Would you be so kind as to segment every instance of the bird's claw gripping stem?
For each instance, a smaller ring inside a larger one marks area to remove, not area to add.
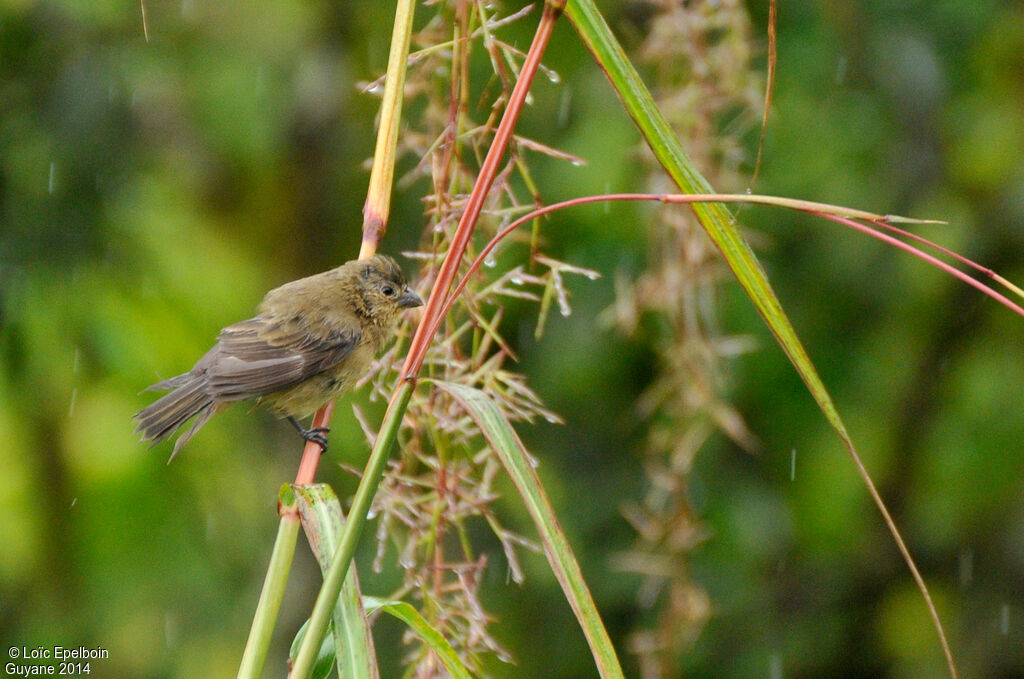
[[[288,417],[288,419],[304,439],[320,446],[322,455],[327,451],[327,435],[330,431],[330,427],[321,427],[305,428],[293,417]]]

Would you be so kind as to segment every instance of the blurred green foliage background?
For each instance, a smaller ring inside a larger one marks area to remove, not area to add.
[[[0,640],[7,646],[100,646],[110,650],[94,677],[234,676],[276,530],[276,490],[293,476],[299,450],[291,427],[240,407],[217,418],[167,467],[167,446],[148,451],[133,437],[131,415],[150,399],[140,389],[192,365],[224,325],[249,316],[266,289],[355,257],[378,99],[359,90],[385,67],[392,6],[375,2],[145,2],[147,40],[139,2],[7,0],[0,10]],[[786,212],[745,207],[741,213],[781,299],[835,398],[934,593],[965,677],[1024,677],[1024,417],[1020,415],[1024,321],[977,292],[873,240]],[[1024,281],[1024,5],[1018,2],[800,1],[779,4],[777,80],[759,191],[948,221],[919,231],[1018,282]],[[943,660],[920,597],[856,474],[798,378],[737,288],[729,286],[719,309],[726,332],[755,336],[760,348],[731,364],[732,396],[762,444],[754,456],[715,438],[697,460],[692,492],[710,536],[694,553],[695,576],[712,598],[712,618],[682,662],[688,677],[941,677]],[[639,618],[634,581],[609,565],[633,538],[619,506],[641,493],[640,449],[645,428],[632,405],[651,377],[650,346],[603,329],[595,319],[612,302],[614,273],[636,273],[645,255],[638,227],[651,208],[619,205],[560,214],[547,229],[548,252],[606,275],[599,282],[572,281],[575,312],[535,342],[528,312],[516,345],[535,389],[568,423],[522,428],[616,640]],[[568,24],[559,27],[546,60],[562,83],[540,79],[521,131],[588,160],[584,167],[538,161],[544,200],[638,188],[637,135]],[[498,549],[483,594],[516,664],[494,666],[497,675],[538,677],[594,677],[584,642],[541,556],[525,555],[529,578],[523,588],[507,583]],[[287,644],[311,605],[320,575],[300,547],[268,675],[281,676]],[[418,242],[425,179],[401,181],[384,250],[396,254]],[[367,451],[345,405],[335,415],[331,460],[360,465]],[[601,4],[627,48],[644,32],[644,12],[616,1]],[[320,476],[342,493],[352,491],[352,478],[326,463]],[[397,654],[398,625],[382,623],[379,652]],[[503,30],[525,48],[537,13]],[[506,492],[507,520],[531,534],[512,493]],[[766,4],[750,3],[764,56]]]

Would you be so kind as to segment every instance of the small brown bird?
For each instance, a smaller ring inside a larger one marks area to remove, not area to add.
[[[407,284],[399,265],[391,257],[378,254],[367,260],[352,260],[338,268],[282,285],[266,294],[257,317],[223,328],[215,345],[187,373],[156,383],[147,389],[172,391],[134,415],[143,440],[152,440],[154,446],[196,415],[192,427],[177,439],[170,459],[217,412],[236,401],[254,399],[272,408],[279,416],[288,418],[305,438],[316,442],[326,451],[326,428],[304,429],[296,419],[312,415],[322,405],[349,390],[367,371],[372,360],[394,334],[401,310],[422,305],[423,301]]]

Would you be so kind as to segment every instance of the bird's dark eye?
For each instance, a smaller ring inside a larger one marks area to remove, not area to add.
[[[381,288],[382,293],[389,298],[395,294],[395,290],[391,285],[386,285]]]

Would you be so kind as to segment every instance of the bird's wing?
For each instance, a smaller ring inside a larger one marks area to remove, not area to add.
[[[216,350],[211,352],[206,370],[208,392],[215,400],[228,401],[242,400],[264,395],[293,386],[338,364],[356,348],[361,334],[357,328],[330,332],[320,336],[312,334],[298,323],[280,321],[262,315],[225,328],[221,332]]]

